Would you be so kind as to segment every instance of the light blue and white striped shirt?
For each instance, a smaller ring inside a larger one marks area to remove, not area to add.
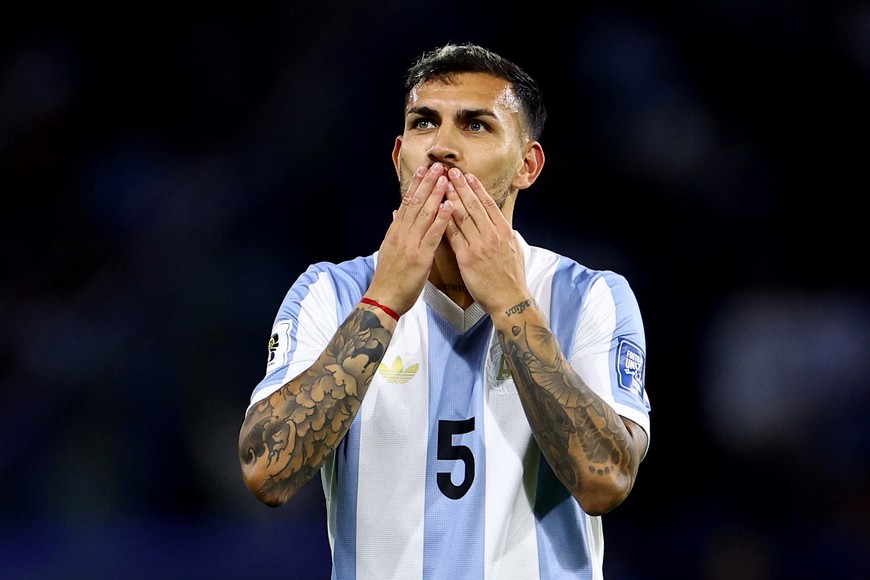
[[[490,319],[476,303],[464,311],[428,282],[418,302],[402,318],[349,432],[321,470],[327,509],[329,538],[333,559],[332,580],[599,580],[603,573],[603,535],[601,518],[587,515],[554,475],[537,447]],[[637,300],[624,277],[609,271],[592,270],[546,249],[530,246],[520,238],[524,248],[527,282],[565,354],[583,381],[619,413],[649,431],[649,401],[644,388],[645,336]],[[266,375],[253,391],[251,405],[310,367],[370,285],[378,253],[337,264],[323,262],[310,266],[290,288],[277,314],[271,336]]]

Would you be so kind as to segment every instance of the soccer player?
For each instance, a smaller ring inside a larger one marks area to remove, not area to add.
[[[243,480],[254,495],[270,507],[282,505],[319,471],[325,495],[334,580],[478,580],[593,579],[603,577],[603,516],[630,494],[649,443],[649,401],[644,389],[645,335],[637,301],[625,277],[611,271],[590,269],[567,257],[528,243],[511,225],[518,193],[534,184],[545,164],[540,138],[547,115],[537,83],[515,64],[476,44],[448,44],[421,55],[407,72],[404,130],[396,139],[392,153],[402,198],[378,251],[364,257],[311,265],[289,289],[277,313],[270,336],[265,376],[254,389],[238,441]]]

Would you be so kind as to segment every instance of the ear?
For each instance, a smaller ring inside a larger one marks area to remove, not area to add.
[[[531,141],[526,146],[526,151],[521,165],[511,185],[517,189],[525,189],[531,186],[536,180],[540,174],[543,168],[545,160],[543,149],[540,143],[536,141]]]
[[[392,153],[392,158],[397,177],[401,178],[399,174],[399,163],[400,153],[402,145],[402,135],[397,136],[395,141],[394,146]]]

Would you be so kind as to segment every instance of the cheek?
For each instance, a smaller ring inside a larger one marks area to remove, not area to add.
[[[487,162],[481,164],[479,169],[482,174],[478,175],[483,181],[488,181],[492,183],[502,183],[506,181],[510,182],[516,172],[517,164],[517,160],[512,151],[497,151],[496,154],[491,156]]]
[[[406,158],[400,157],[398,161],[397,173],[400,189],[400,193],[403,197],[407,193],[418,165],[414,165],[408,162]]]
[[[400,157],[413,162],[421,157],[426,157],[428,150],[428,146],[424,138],[418,135],[408,134],[403,137],[401,150],[400,151]]]
[[[505,153],[507,154],[495,156],[485,163],[479,165],[476,172],[472,171],[481,181],[486,189],[501,206],[511,190],[514,179],[518,173],[517,169],[520,162],[512,151]]]
[[[417,167],[409,160],[407,156],[400,156],[398,162],[397,171],[400,181],[403,182],[410,181]]]
[[[405,174],[399,174],[399,187],[400,197],[404,197],[408,191],[411,183],[410,178]]]

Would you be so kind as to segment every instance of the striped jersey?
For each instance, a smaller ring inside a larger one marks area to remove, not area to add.
[[[402,316],[350,430],[321,470],[334,580],[514,580],[601,579],[603,574],[603,534],[601,517],[587,515],[551,471],[536,444],[490,318],[476,303],[464,310],[428,282],[414,307]],[[649,434],[649,401],[644,387],[645,335],[637,300],[625,278],[615,272],[591,269],[546,249],[530,246],[517,234],[524,248],[527,283],[568,360],[584,382],[621,415],[639,424]],[[251,395],[252,406],[310,367],[370,285],[378,257],[377,253],[336,264],[323,262],[310,266],[289,289],[277,313],[270,337],[266,373]]]

